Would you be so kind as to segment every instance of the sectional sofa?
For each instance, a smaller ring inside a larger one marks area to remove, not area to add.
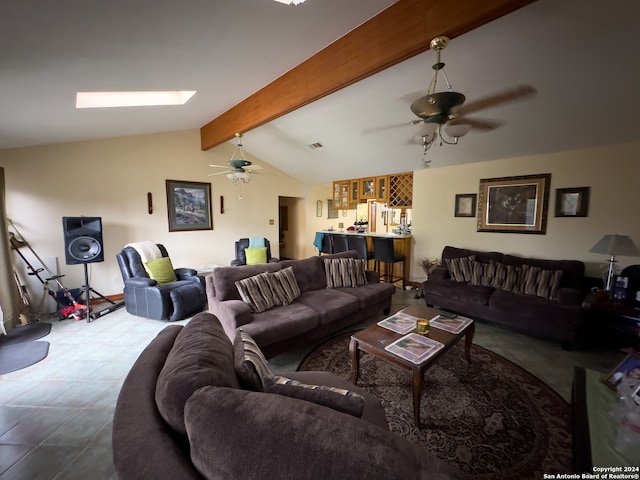
[[[238,372],[247,365],[238,353],[238,341],[235,350],[217,318],[209,312],[198,313],[185,327],[178,325],[168,326],[148,345],[134,364],[123,384],[116,406],[113,424],[113,456],[118,478],[122,480],[162,479],[199,480],[275,479],[282,480],[314,480],[366,478],[372,480],[385,480],[393,478],[442,480],[453,478],[452,466],[445,464],[416,444],[390,432],[381,402],[374,396],[329,372],[287,372],[291,388],[298,392],[303,389],[304,399],[290,393],[268,393],[247,388]],[[308,397],[319,390],[342,397],[349,395],[359,402],[360,409],[349,414]]]

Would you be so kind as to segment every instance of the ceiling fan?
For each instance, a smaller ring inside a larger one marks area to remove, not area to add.
[[[454,145],[458,143],[458,139],[473,129],[488,131],[500,126],[502,122],[470,118],[465,115],[480,110],[497,106],[509,102],[529,97],[535,94],[536,90],[530,86],[517,86],[477,100],[469,103],[465,104],[466,96],[453,90],[444,70],[445,63],[441,61],[441,52],[448,44],[450,40],[445,36],[439,36],[430,41],[430,48],[437,52],[437,61],[432,67],[434,71],[427,93],[411,103],[410,109],[419,119],[411,121],[410,125],[420,125],[420,135],[417,136],[424,149],[424,154],[440,137],[440,144],[447,144]],[[436,92],[438,77],[441,73],[447,85],[447,91]]]
[[[239,139],[237,148],[233,152],[232,156],[227,165],[221,165],[209,164],[210,167],[215,168],[226,168],[226,170],[208,175],[211,176],[226,174],[227,178],[234,183],[238,182],[247,183],[251,180],[251,174],[256,174],[255,170],[259,170],[263,168],[262,166],[252,164],[252,162],[246,159],[241,141],[242,135],[241,133],[236,133],[235,137]],[[234,159],[237,151],[239,151],[239,159]]]

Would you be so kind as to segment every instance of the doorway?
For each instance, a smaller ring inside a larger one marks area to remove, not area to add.
[[[299,237],[304,236],[305,229],[304,216],[304,199],[297,197],[289,197],[279,196],[279,224],[278,228],[279,234],[279,257],[281,260],[292,259],[299,259],[304,258],[304,241]]]

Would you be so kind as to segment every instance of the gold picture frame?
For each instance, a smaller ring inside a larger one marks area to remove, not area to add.
[[[479,206],[477,221],[477,232],[546,234],[551,173],[544,174],[482,179],[480,181],[478,200]]]

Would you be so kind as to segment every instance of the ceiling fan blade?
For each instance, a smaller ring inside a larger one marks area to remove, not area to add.
[[[227,168],[228,170],[229,166],[227,165],[221,165],[209,164],[209,167],[218,168]]]
[[[493,130],[501,126],[504,122],[493,120],[485,120],[477,119],[466,117],[457,117],[446,124],[451,126],[460,125],[469,125],[472,129],[483,130],[488,131]]]
[[[409,122],[404,122],[406,123],[402,123],[386,125],[378,127],[365,128],[362,132],[364,134],[373,134],[380,133],[397,128],[402,127],[407,127],[405,126],[412,124]]]
[[[457,116],[461,116],[484,109],[498,106],[505,103],[530,97],[538,93],[534,87],[526,85],[521,85],[470,102],[466,103],[455,109],[455,113]]]
[[[225,171],[214,173],[208,174],[208,176],[213,176],[225,174],[230,173],[233,171],[231,170],[227,170]]]
[[[260,165],[252,164],[250,165],[249,165],[242,167],[244,171],[249,172],[250,172],[253,170],[259,170],[264,168]]]

